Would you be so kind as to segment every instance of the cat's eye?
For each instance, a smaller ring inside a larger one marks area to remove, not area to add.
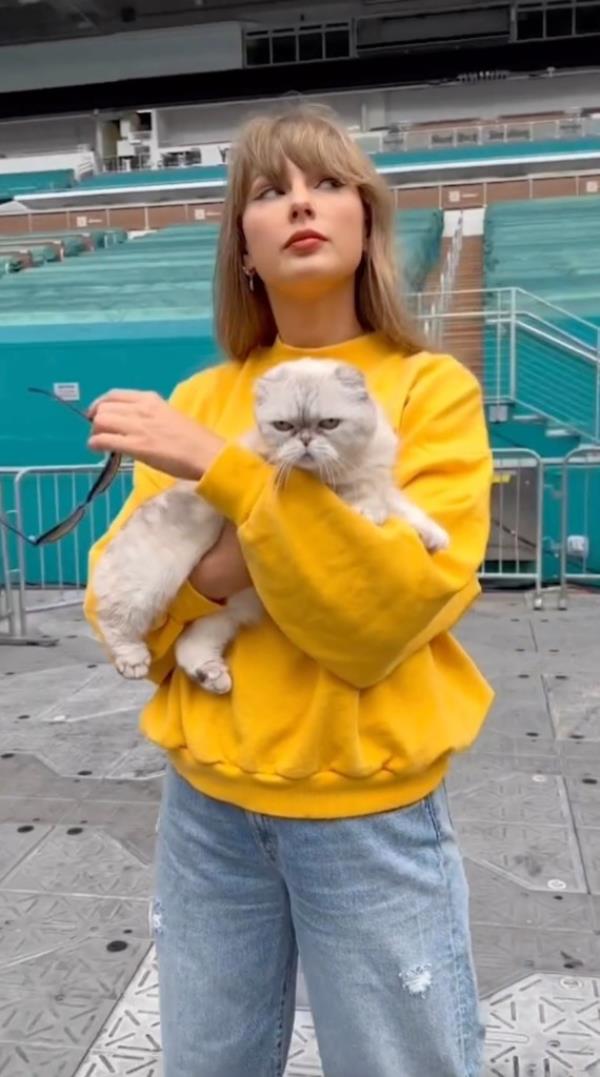
[[[337,428],[340,424],[341,420],[337,418],[331,418],[327,419],[324,419],[319,422],[319,428],[326,430],[332,430]]]
[[[293,424],[289,422],[285,421],[274,421],[272,424],[275,429],[281,432],[287,432],[293,430]]]

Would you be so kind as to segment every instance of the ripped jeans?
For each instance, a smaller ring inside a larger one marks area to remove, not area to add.
[[[444,784],[427,798],[408,807],[372,815],[331,820],[297,820],[256,814],[200,794],[168,766],[159,823],[153,925],[158,957],[164,1077],[283,1077],[293,1029],[298,952],[305,978],[325,1077],[480,1077],[485,1027],[481,1024],[469,930],[467,884],[450,817]]]

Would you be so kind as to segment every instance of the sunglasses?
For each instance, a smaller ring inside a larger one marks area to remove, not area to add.
[[[5,527],[33,547],[37,547],[58,542],[76,528],[84,517],[92,501],[98,496],[107,491],[120,469],[123,454],[117,453],[110,453],[101,471],[84,499],[66,518],[35,538],[26,535],[11,523],[4,514],[0,514],[0,524]],[[60,403],[87,421],[92,422],[86,413],[49,390],[31,387],[30,392],[45,396]]]

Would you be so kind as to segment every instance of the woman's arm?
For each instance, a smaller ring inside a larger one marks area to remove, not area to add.
[[[208,598],[217,601],[226,599],[246,588],[251,587],[252,583],[240,545],[236,527],[230,522],[226,522],[219,539],[213,548],[209,550],[190,574],[189,581],[193,588]]]
[[[168,608],[157,620],[146,640],[153,659],[148,677],[159,684],[171,671],[175,664],[173,648],[176,641],[186,624],[217,612],[220,606],[211,599],[220,597],[210,586],[211,575],[210,566],[215,557],[210,550],[198,580],[209,586],[198,589],[190,579],[184,583]],[[135,463],[133,491],[108,530],[91,548],[89,558],[88,584],[84,599],[84,614],[98,637],[102,639],[96,615],[96,597],[94,591],[94,571],[107,547],[129,518],[143,503],[166,489],[172,480],[165,474],[143,463]],[[166,440],[172,451],[183,452],[177,445],[184,446],[184,437],[189,434],[188,421],[193,433],[203,432],[195,418],[196,411],[202,414],[202,403],[209,398],[213,386],[214,370],[210,370],[196,378],[192,387],[189,381],[177,387],[170,400],[171,408],[178,412],[183,434],[177,442],[171,436]],[[188,407],[191,399],[194,399],[195,411],[192,421],[180,411]],[[149,394],[135,394],[143,398]]]
[[[384,678],[408,655],[454,625],[480,591],[476,573],[484,557],[489,527],[489,500],[492,466],[479,384],[469,372],[450,357],[430,356],[420,369],[404,409],[398,481],[408,495],[450,533],[450,548],[431,557],[412,528],[396,518],[377,528],[343,503],[331,490],[306,473],[295,470],[282,488],[275,489],[271,467],[249,451],[232,445],[222,450],[200,482],[197,490],[235,525],[251,578],[269,614],[291,641],[325,668],[358,688],[368,688]]]

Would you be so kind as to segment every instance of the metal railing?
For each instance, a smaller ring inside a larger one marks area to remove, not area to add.
[[[350,135],[368,152],[392,153],[503,144],[521,144],[540,141],[560,141],[600,136],[600,118],[592,116],[561,117],[504,121],[473,122],[432,127],[412,127],[391,122],[385,130],[350,130]],[[127,171],[143,168],[184,168],[202,164],[227,163],[230,151],[229,135],[212,142],[204,140],[200,129],[197,138],[187,146],[160,145],[154,163],[149,151],[144,150],[131,159],[123,157],[107,157],[101,162],[102,171]]]
[[[17,623],[17,618],[10,559],[7,531],[0,523],[0,641],[14,642],[17,638],[20,627]],[[4,509],[4,502],[2,485],[0,485],[0,514]]]
[[[600,446],[577,447],[565,456],[562,467],[562,485],[559,607],[566,609],[569,585],[591,585],[600,586],[600,515],[597,508],[600,497]]]
[[[544,464],[541,457],[531,450],[517,448],[494,449],[494,477],[491,502],[491,530],[485,560],[480,572],[480,580],[500,585],[528,585],[534,589],[534,608],[542,608],[543,567]]]
[[[417,299],[417,308],[419,316],[423,319],[426,334],[433,343],[439,344],[438,336],[443,325],[442,316],[446,314],[451,303],[458,266],[463,244],[464,232],[464,214],[460,211],[439,276],[437,288],[434,292],[419,293]]]
[[[56,545],[33,547],[0,524],[1,578],[8,580],[7,599],[11,602],[12,620],[0,618],[0,632],[25,636],[29,616],[79,604],[86,584],[88,550],[107,529],[123,503],[131,486],[132,464],[125,464],[116,480],[104,496],[93,501],[79,526]],[[0,470],[0,489],[3,493],[1,510],[6,519],[26,535],[33,536],[40,534],[68,515],[83,501],[102,465],[87,465],[33,467]]]
[[[9,586],[3,587],[0,608],[0,640],[16,642],[27,635],[32,615],[80,605],[87,578],[88,549],[108,528],[129,492],[132,469],[128,464],[107,494],[91,505],[88,514],[75,531],[53,547],[33,548],[0,526],[0,564],[3,568],[0,578]],[[544,463],[536,453],[520,449],[494,450],[495,472],[492,500],[492,528],[486,557],[480,573],[482,581],[492,584],[528,586],[534,588],[534,605],[541,605],[542,583]],[[100,468],[87,465],[20,469],[0,475],[5,495],[2,512],[26,534],[39,533],[82,502],[82,494]]]
[[[600,135],[600,119],[593,117],[562,117],[533,120],[459,124],[439,127],[403,129],[401,125],[392,125],[381,137],[381,152],[398,152],[442,148],[529,142],[552,140],[562,141]]]
[[[409,302],[417,317],[422,321],[432,345],[453,353],[481,374],[487,405],[505,418],[506,409],[512,409],[522,421],[544,419],[590,442],[600,442],[600,327],[550,302],[519,288],[467,289],[446,293],[442,307],[438,291],[409,297]]]

